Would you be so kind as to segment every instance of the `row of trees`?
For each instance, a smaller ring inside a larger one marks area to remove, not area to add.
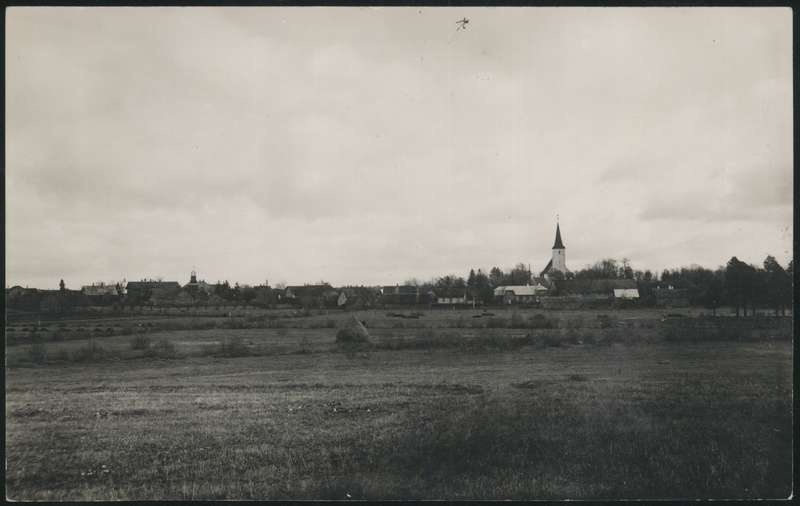
[[[785,313],[792,303],[793,289],[793,259],[785,269],[771,254],[766,258],[761,266],[750,265],[733,256],[727,264],[714,270],[696,266],[662,270],[662,274],[634,269],[627,258],[619,260],[607,258],[561,277],[557,274],[551,278],[582,279],[631,279],[636,281],[643,303],[655,303],[656,291],[674,289],[682,291],[690,304],[709,308],[713,311],[724,305],[735,307],[737,315],[755,314],[756,309],[772,309],[776,315]],[[520,262],[508,271],[493,266],[487,273],[481,269],[471,269],[466,279],[455,275],[446,275],[427,282],[411,279],[404,284],[419,286],[422,292],[433,291],[437,296],[446,297],[466,296],[486,304],[494,303],[494,289],[499,286],[510,285],[523,285],[534,282],[534,276],[528,266]]]

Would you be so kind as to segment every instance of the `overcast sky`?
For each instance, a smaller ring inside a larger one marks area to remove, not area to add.
[[[792,110],[791,11],[786,8],[12,8],[6,11],[6,282],[54,289],[62,277],[71,289],[93,281],[160,277],[185,283],[193,266],[209,281],[291,283],[384,284],[525,262],[538,272],[548,261],[559,214],[568,268],[575,270],[604,257],[629,257],[634,268],[659,269],[695,264],[716,268],[733,256],[758,265],[771,253],[785,266],[792,247]],[[470,23],[461,31],[455,21],[467,17]]]

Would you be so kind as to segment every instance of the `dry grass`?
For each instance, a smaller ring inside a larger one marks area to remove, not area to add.
[[[7,369],[6,495],[13,499],[55,500],[140,499],[368,499],[477,498],[481,499],[787,497],[791,486],[791,428],[792,342],[648,342],[652,328],[600,326],[594,312],[582,315],[583,325],[563,325],[561,316],[557,329],[447,327],[458,315],[442,312],[404,321],[421,327],[394,329],[385,314],[364,314],[375,345],[361,353],[338,353],[327,321],[339,315],[315,314],[307,318],[324,322],[316,328],[299,318],[291,321],[306,328],[208,329],[151,332],[146,350],[132,350],[130,335],[44,343],[45,366],[30,363],[28,346],[10,346],[9,362],[32,366]],[[84,362],[52,358],[86,356]],[[497,313],[510,323],[511,312]],[[604,345],[591,344],[605,336]]]

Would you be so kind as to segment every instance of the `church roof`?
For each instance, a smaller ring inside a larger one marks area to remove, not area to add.
[[[540,276],[543,276],[551,271],[552,267],[552,258],[551,258],[544,269],[541,272]]]
[[[560,229],[559,225],[557,223],[557,227],[555,241],[552,249],[565,249],[565,246],[564,246],[561,238]]]

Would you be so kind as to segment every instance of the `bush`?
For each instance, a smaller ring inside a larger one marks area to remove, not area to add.
[[[35,342],[31,344],[28,350],[28,356],[31,361],[36,364],[42,364],[46,363],[47,359],[47,351],[44,343],[39,342]]]
[[[59,341],[63,341],[64,337],[62,333],[60,332],[53,332],[51,335],[51,341],[57,342]]]
[[[131,339],[130,343],[131,349],[136,350],[144,350],[149,348],[151,340],[149,336],[145,335],[137,335]]]
[[[336,327],[336,323],[335,320],[331,319],[327,319],[325,323],[325,326],[328,328],[334,328]]]
[[[100,360],[107,358],[110,354],[107,350],[93,341],[90,342],[78,349],[72,354],[71,359],[77,362],[88,362]]]

